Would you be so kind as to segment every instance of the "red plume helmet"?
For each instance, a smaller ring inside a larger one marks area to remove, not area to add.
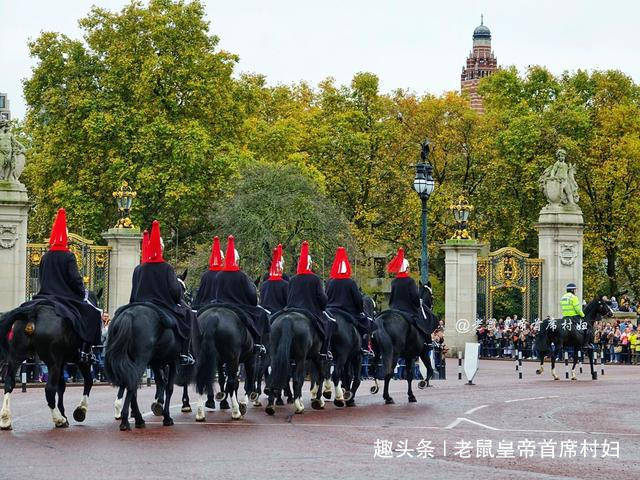
[[[227,248],[226,250],[224,271],[240,271],[238,260],[238,256],[235,247],[235,242],[234,238],[231,234],[228,238]]]
[[[52,229],[49,241],[50,249],[52,251],[69,251],[68,244],[68,239],[66,217],[66,213],[64,209],[60,208],[57,213]]]
[[[160,226],[158,221],[154,220],[152,226],[150,237],[146,252],[147,256],[146,263],[161,263],[165,261],[163,258],[162,249],[160,230]]]
[[[209,270],[214,271],[220,271],[224,268],[222,252],[221,251],[219,237],[215,236],[213,240],[212,248],[210,257],[209,262]]]
[[[145,263],[147,262],[148,250],[148,246],[150,238],[150,234],[149,234],[148,230],[145,229],[143,233],[141,248],[141,263]]]
[[[301,248],[300,257],[298,263],[297,270],[297,274],[301,275],[308,274],[313,274],[311,267],[311,259],[309,255],[309,245],[307,241],[303,241]]]
[[[280,243],[274,250],[269,275],[269,280],[275,281],[282,280],[283,271],[282,250],[282,246]]]
[[[330,274],[330,278],[337,279],[346,279],[351,277],[351,268],[346,250],[344,247],[338,247],[331,270]]]
[[[388,273],[395,273],[397,278],[408,277],[408,263],[405,259],[404,252],[404,248],[400,247],[396,255],[387,266]]]

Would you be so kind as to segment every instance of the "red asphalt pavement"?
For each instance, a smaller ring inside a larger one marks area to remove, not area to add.
[[[209,411],[205,423],[195,423],[195,414],[180,414],[180,392],[176,389],[172,403],[174,427],[163,427],[160,419],[148,412],[155,388],[142,387],[138,395],[147,422],[146,429],[120,432],[113,416],[114,388],[97,385],[92,392],[87,420],[79,425],[70,414],[81,399],[81,387],[68,387],[65,397],[70,429],[54,429],[42,388],[31,388],[26,394],[16,390],[12,397],[13,430],[0,432],[0,479],[135,479],[288,478],[388,478],[479,479],[640,479],[640,413],[637,407],[640,389],[640,366],[610,366],[595,383],[586,372],[575,382],[564,380],[563,365],[556,366],[562,380],[553,382],[547,366],[543,376],[536,376],[534,363],[524,363],[524,380],[518,380],[513,362],[481,361],[475,387],[457,380],[454,360],[449,362],[447,381],[433,381],[434,387],[419,391],[414,383],[418,403],[408,404],[405,381],[393,381],[391,389],[396,405],[384,405],[381,394],[369,394],[370,382],[364,382],[356,399],[358,407],[338,409],[329,401],[323,411],[313,411],[305,397],[305,414],[292,416],[293,406],[280,407],[273,418],[251,405],[243,420],[232,421],[229,411]],[[460,458],[462,442],[467,442],[469,458]],[[430,447],[434,447],[433,458],[425,458]],[[496,458],[501,453],[516,458]],[[616,458],[615,441],[620,447]],[[569,441],[577,442],[574,451]]]

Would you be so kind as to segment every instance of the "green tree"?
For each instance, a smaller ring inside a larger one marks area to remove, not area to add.
[[[96,7],[80,23],[85,35],[82,42],[60,34],[44,33],[30,45],[31,54],[37,61],[33,74],[23,85],[28,106],[26,130],[33,142],[25,178],[37,209],[30,222],[31,237],[42,237],[48,230],[54,210],[62,205],[68,209],[72,229],[94,239],[116,219],[115,207],[111,194],[125,178],[139,193],[133,209],[133,223],[147,225],[154,217],[161,221],[166,231],[170,228],[179,233],[179,237],[188,241],[211,229],[207,217],[201,214],[213,198],[224,193],[224,185],[239,154],[234,146],[243,122],[235,101],[235,84],[231,76],[237,57],[217,49],[218,38],[210,33],[200,1],[149,0],[148,8],[136,0],[116,14]]]

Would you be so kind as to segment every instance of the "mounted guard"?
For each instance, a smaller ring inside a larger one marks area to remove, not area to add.
[[[262,282],[260,289],[260,305],[272,315],[277,313],[286,307],[289,287],[289,282],[283,278],[284,270],[284,263],[282,249],[282,245],[278,243],[278,246],[274,249],[268,279]]]
[[[209,263],[209,269],[202,274],[199,288],[192,306],[196,310],[216,300],[216,292],[217,286],[216,282],[218,275],[224,268],[224,256],[221,251],[219,237],[215,236],[213,240]]]
[[[136,282],[132,287],[131,303],[152,303],[175,319],[177,324],[175,330],[180,340],[180,361],[183,366],[193,365],[195,361],[189,351],[189,343],[193,312],[190,308],[181,305],[183,293],[183,288],[173,268],[163,259],[163,243],[160,233],[160,224],[154,220],[152,226],[149,242],[146,249],[146,261],[140,265],[137,275],[134,271],[134,278]]]
[[[257,292],[255,286],[246,274],[240,270],[238,253],[235,247],[235,241],[233,236],[229,236],[227,245],[224,269],[216,276],[216,283],[215,298],[217,302],[228,304],[239,309],[244,313],[241,317],[254,340],[254,352],[263,354],[265,350],[261,339],[263,334],[269,333],[269,322],[265,311],[258,306]]]
[[[332,310],[336,309],[341,311],[347,313],[356,327],[361,337],[361,346],[364,354],[368,354],[368,343],[371,330],[371,320],[363,312],[363,300],[362,295],[356,283],[351,277],[351,268],[345,247],[339,247],[336,252],[330,275],[330,279],[326,287],[326,292],[328,300],[327,309],[332,316]]]

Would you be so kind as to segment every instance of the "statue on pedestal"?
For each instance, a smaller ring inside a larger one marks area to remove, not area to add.
[[[24,146],[17,140],[15,135],[11,132],[8,120],[0,120],[0,180],[8,181],[12,183],[17,183],[26,163]]]
[[[565,206],[574,209],[578,209],[577,203],[579,199],[578,186],[575,177],[575,165],[566,162],[566,151],[563,149],[558,149],[556,153],[556,162],[545,170],[539,180],[540,187],[548,202],[548,206]]]

